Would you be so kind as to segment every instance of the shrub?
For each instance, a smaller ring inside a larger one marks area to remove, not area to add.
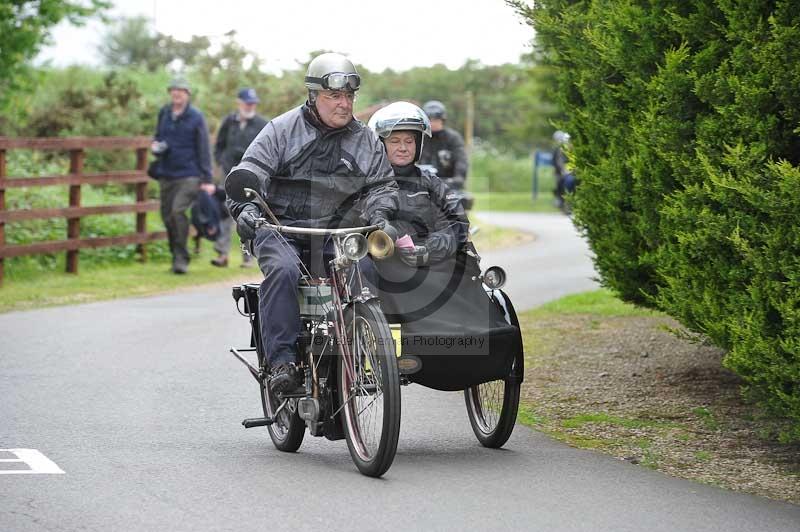
[[[800,153],[800,16],[795,2],[758,0],[747,2],[657,0],[652,2],[547,0],[530,7],[521,2],[511,2],[534,24],[542,51],[557,71],[557,93],[566,112],[568,129],[574,138],[573,161],[582,182],[575,200],[576,221],[590,241],[603,282],[626,300],[664,310],[730,351],[724,363],[747,379],[749,391],[773,412],[795,420],[786,437],[800,438],[800,214],[798,194]]]

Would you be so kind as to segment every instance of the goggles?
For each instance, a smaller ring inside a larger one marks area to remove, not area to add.
[[[353,73],[340,73],[336,72],[327,74],[321,78],[306,76],[305,81],[309,83],[315,83],[321,85],[324,90],[332,90],[336,91],[345,90],[357,91],[360,86],[360,75]]]

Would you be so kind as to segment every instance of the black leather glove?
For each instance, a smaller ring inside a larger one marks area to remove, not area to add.
[[[387,222],[383,225],[382,230],[390,237],[392,241],[396,241],[400,236],[398,230],[394,226]]]
[[[427,265],[429,260],[429,254],[426,247],[422,246],[416,246],[413,248],[396,248],[400,259],[402,262],[411,267],[419,267]]]
[[[244,243],[255,238],[256,226],[256,219],[261,217],[261,213],[257,206],[251,204],[247,204],[237,218],[237,232]]]
[[[397,229],[386,220],[386,218],[380,217],[374,217],[371,221],[371,225],[375,225],[385,232],[393,240],[391,241],[396,241],[400,235]]]

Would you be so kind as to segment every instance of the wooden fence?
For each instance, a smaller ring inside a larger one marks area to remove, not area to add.
[[[145,243],[166,238],[166,232],[147,232],[146,212],[159,210],[159,201],[147,201],[147,183],[149,178],[146,173],[150,137],[83,137],[61,138],[18,138],[0,137],[0,286],[4,276],[4,259],[12,257],[66,251],[66,272],[78,273],[79,249],[120,245],[139,244],[142,260],[146,260]],[[68,175],[37,177],[7,176],[6,157],[8,150],[25,149],[69,152],[70,166]],[[47,218],[67,218],[66,240],[38,242],[24,245],[6,245],[5,223]],[[5,192],[8,188],[58,186],[69,186],[69,205],[65,207],[55,207],[21,210],[6,210]],[[122,236],[85,238],[80,238],[80,221],[83,216],[124,213],[136,213],[136,232]],[[136,202],[132,204],[81,207],[81,185],[99,185],[108,183],[135,184]],[[136,168],[130,171],[116,171],[100,173],[84,173],[84,151],[89,150],[134,150],[136,154]]]

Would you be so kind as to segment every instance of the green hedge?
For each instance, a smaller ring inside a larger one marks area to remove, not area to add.
[[[557,70],[557,91],[568,117],[564,127],[574,136],[573,160],[582,184],[574,200],[577,223],[589,238],[604,283],[629,301],[664,310],[729,351],[724,364],[746,378],[749,391],[774,413],[795,420],[785,436],[800,440],[800,149],[800,11],[793,1],[621,0],[545,0],[531,6],[523,2],[511,2],[534,25],[541,50]]]

